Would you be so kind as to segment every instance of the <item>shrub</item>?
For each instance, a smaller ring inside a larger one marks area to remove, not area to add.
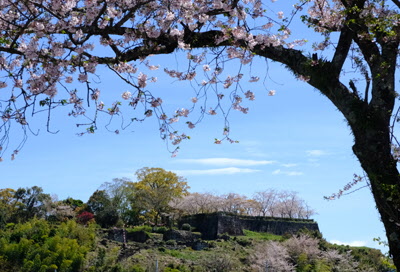
[[[177,244],[178,243],[174,240],[168,240],[167,242],[166,240],[166,245],[172,246],[176,246]]]
[[[249,239],[241,238],[237,238],[236,241],[238,244],[244,247],[246,247],[252,245],[252,241]]]
[[[133,228],[128,230],[128,232],[133,232],[144,231],[148,233],[151,233],[152,232],[152,228],[150,226],[144,225],[142,226],[136,226]]]
[[[181,228],[182,230],[191,231],[191,225],[187,223],[183,223],[185,224],[182,224]]]
[[[235,266],[235,265],[232,259],[229,255],[220,255],[218,256],[214,256],[210,258],[204,259],[203,262],[204,267],[208,270],[205,271],[210,271],[227,272],[232,271]]]
[[[188,267],[182,264],[175,264],[171,263],[167,265],[163,271],[166,272],[187,272],[191,271]]]
[[[15,224],[16,223],[7,223],[5,227],[6,229],[10,229],[14,228]]]
[[[147,271],[141,266],[142,265],[137,264],[133,265],[132,267],[130,267],[129,271],[132,272],[143,272]]]
[[[217,246],[217,242],[215,241],[208,241],[208,247],[211,248],[216,248]]]
[[[50,230],[49,224],[43,220],[33,219],[25,223],[15,225],[14,229],[6,230],[4,237],[0,239],[0,256],[4,256],[4,258],[0,257],[0,263],[1,271],[17,271],[28,272],[55,271],[55,270],[67,272],[80,271],[83,266],[85,257],[93,243],[94,235],[94,229],[82,227],[74,221],[69,221],[58,226],[57,230]]]
[[[85,225],[89,223],[89,222],[93,222],[94,220],[94,214],[86,211],[83,212],[76,217],[78,219],[76,219],[78,223]]]
[[[153,232],[158,233],[164,234],[167,230],[167,228],[163,226],[161,227],[155,227],[153,228]]]
[[[175,268],[166,267],[164,270],[164,272],[179,272],[181,271]]]

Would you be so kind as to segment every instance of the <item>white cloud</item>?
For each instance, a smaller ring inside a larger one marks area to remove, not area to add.
[[[275,175],[282,173],[281,172],[281,170],[279,169],[276,170],[271,173]]]
[[[289,163],[287,164],[281,164],[281,166],[288,168],[297,166],[298,165],[293,163]]]
[[[251,157],[265,158],[269,155],[263,151],[265,150],[262,148],[265,144],[265,142],[254,141],[250,141],[242,140],[244,141],[240,141],[240,145],[244,147],[245,149],[245,154],[248,155],[253,156]]]
[[[174,172],[180,175],[186,176],[193,175],[228,175],[244,173],[250,173],[259,172],[260,170],[251,169],[247,168],[242,168],[231,167],[227,168],[210,169],[200,170],[175,170],[171,171]]]
[[[306,150],[307,156],[315,157],[324,156],[322,155],[327,155],[327,152],[326,152],[322,150],[308,150],[307,152]]]
[[[366,246],[367,244],[367,242],[365,241],[360,241],[344,242],[336,240],[331,240],[330,243],[340,245],[347,245],[351,246],[358,247]]]
[[[275,163],[275,161],[261,160],[248,160],[242,159],[220,158],[205,158],[203,159],[187,159],[177,160],[177,161],[185,163],[195,163],[205,165],[226,166],[247,166],[266,165]]]
[[[303,172],[295,171],[283,171],[279,169],[276,170],[271,173],[274,175],[280,175],[295,176],[299,176],[304,174]]]

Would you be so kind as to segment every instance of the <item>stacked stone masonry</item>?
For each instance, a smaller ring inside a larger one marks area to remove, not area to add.
[[[209,240],[217,239],[219,235],[226,233],[227,234],[236,236],[243,235],[243,229],[259,232],[266,232],[278,235],[282,235],[288,233],[295,233],[302,229],[307,229],[311,231],[319,231],[318,225],[315,221],[308,219],[305,220],[295,219],[264,217],[240,216],[227,213],[217,212],[219,213],[205,214],[200,214],[183,217],[179,222],[179,226],[185,223],[189,224],[197,231],[202,233],[202,239]]]

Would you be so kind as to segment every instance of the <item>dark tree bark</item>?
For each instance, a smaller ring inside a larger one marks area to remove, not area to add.
[[[360,122],[352,129],[355,139],[353,150],[369,178],[372,193],[385,228],[389,246],[390,253],[392,256],[396,267],[400,267],[400,243],[399,236],[400,232],[399,215],[399,195],[400,197],[399,187],[400,181],[399,176],[399,172],[396,166],[397,162],[393,157],[391,153],[388,127],[384,125],[386,120],[378,120],[373,124],[367,119],[375,117],[368,115],[364,122]]]

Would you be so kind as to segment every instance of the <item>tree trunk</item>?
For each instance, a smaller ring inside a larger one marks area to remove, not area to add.
[[[354,152],[368,176],[370,183],[372,193],[385,228],[389,246],[390,253],[397,268],[400,268],[400,179],[399,172],[397,168],[397,159],[394,158],[391,151],[390,129],[388,124],[390,117],[383,117],[388,114],[382,112],[382,108],[374,111],[376,113],[364,115],[364,122],[360,122],[360,120],[356,123],[350,124],[355,138],[355,143],[353,147]]]

